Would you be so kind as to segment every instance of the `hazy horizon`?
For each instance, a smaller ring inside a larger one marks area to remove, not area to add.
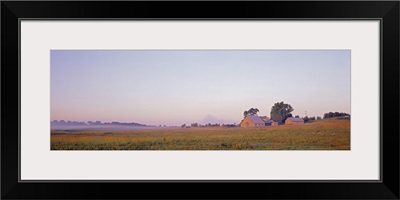
[[[243,118],[243,112],[251,108],[258,108],[260,116],[270,116],[270,111],[274,103],[284,101],[294,108],[293,115],[305,116],[306,110],[308,116],[322,116],[329,111],[350,113],[350,50],[290,50],[285,51],[255,50],[51,50],[51,89],[51,120],[81,121],[124,122],[135,122],[140,124],[177,126],[196,122],[201,124],[212,123],[239,123]]]

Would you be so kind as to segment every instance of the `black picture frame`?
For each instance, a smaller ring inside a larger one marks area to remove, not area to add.
[[[1,123],[1,199],[8,199],[184,199],[220,199],[348,199],[399,199],[399,13],[400,3],[396,1],[254,1],[247,2],[237,1],[176,1],[172,2],[162,1],[51,1],[1,1],[1,8]],[[330,19],[340,20],[357,19],[381,19],[381,157],[381,181],[334,182],[304,181],[291,182],[285,181],[181,181],[105,182],[66,181],[58,182],[19,182],[19,114],[21,110],[20,103],[19,52],[19,27],[20,19],[121,19],[147,19],[204,20],[227,19],[247,20],[272,19],[307,19],[311,20]],[[148,190],[155,191],[148,194]]]

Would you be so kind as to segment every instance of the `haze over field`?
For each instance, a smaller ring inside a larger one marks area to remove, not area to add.
[[[240,123],[243,117],[243,111],[256,106],[260,110],[259,115],[270,115],[271,107],[277,102],[283,101],[293,106],[293,115],[305,116],[305,110],[309,116],[321,116],[328,111],[336,111],[350,113],[350,50],[312,51],[220,50],[211,51],[167,50],[162,51],[148,50],[51,50],[51,120],[61,120],[82,121],[99,120],[105,122],[135,122],[148,125],[177,125],[194,123]]]

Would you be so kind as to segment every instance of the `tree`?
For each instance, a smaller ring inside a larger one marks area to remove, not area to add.
[[[186,126],[186,124],[181,125],[182,128],[185,128]]]
[[[255,108],[251,108],[247,111],[243,111],[245,112],[243,113],[245,117],[251,115],[257,115],[257,114],[259,111],[259,109]]]
[[[287,104],[286,104],[283,102],[277,102],[272,106],[270,114],[271,115],[271,119],[277,122],[281,122],[281,123],[285,121],[288,117],[292,117],[292,116],[291,112],[294,110],[291,105]]]
[[[193,123],[192,122],[191,127],[198,127],[198,123],[196,122],[197,123]]]

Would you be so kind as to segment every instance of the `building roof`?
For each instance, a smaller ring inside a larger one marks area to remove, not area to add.
[[[290,120],[294,122],[301,122],[305,121],[301,118],[298,118],[291,117],[287,118],[287,121],[289,119]]]
[[[265,121],[269,119],[267,116],[258,116],[264,121]]]
[[[264,124],[264,122],[259,116],[253,115],[249,115],[251,116],[246,116],[255,124]]]

